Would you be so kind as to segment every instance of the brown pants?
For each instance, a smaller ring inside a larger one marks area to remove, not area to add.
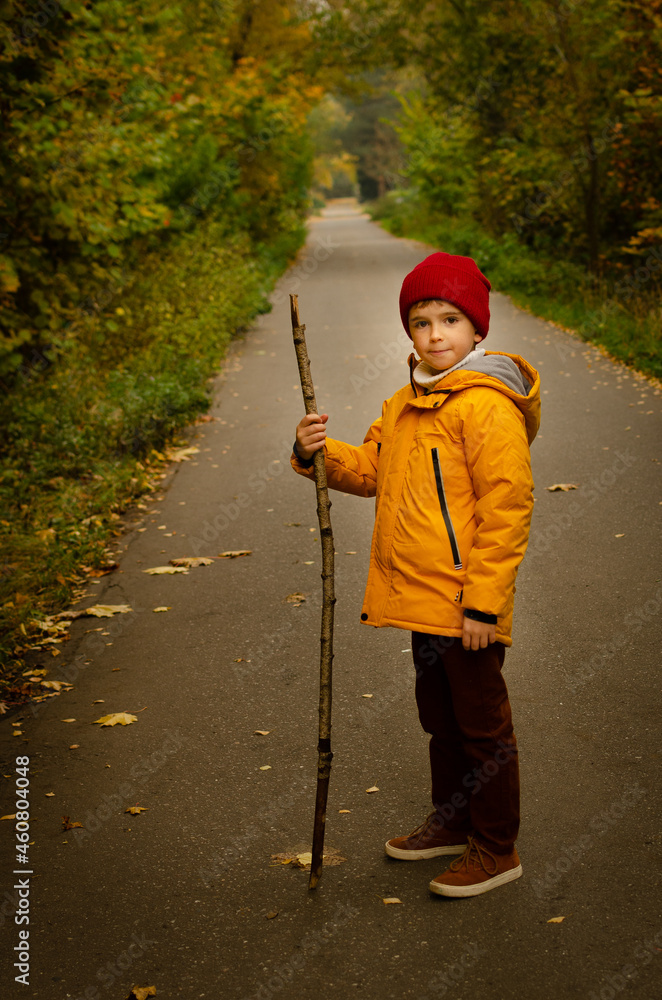
[[[416,698],[421,725],[431,736],[429,749],[432,780],[432,800],[436,812],[448,830],[472,833],[494,853],[508,853],[516,841],[519,825],[519,775],[517,749],[506,685],[502,675],[505,647],[499,641],[477,651],[464,651],[461,639],[412,632],[412,649],[416,674]]]

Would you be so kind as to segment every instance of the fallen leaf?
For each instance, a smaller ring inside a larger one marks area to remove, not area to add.
[[[62,828],[64,832],[73,828],[82,828],[82,823],[76,821],[71,823],[69,816],[62,816]]]
[[[55,793],[53,792],[49,792],[44,794],[47,797],[54,797]]]
[[[566,916],[560,916],[552,918],[551,918],[546,922],[551,923],[560,923],[564,921],[565,917]]]
[[[93,724],[100,724],[102,727],[107,726],[114,726],[118,724],[127,725],[137,721],[137,716],[122,712],[120,713],[113,713],[102,717],[92,723]]]
[[[108,574],[119,568],[119,565],[116,561],[96,568],[82,567],[83,571],[90,577],[94,578],[98,578]]]
[[[296,608],[306,601],[306,598],[304,594],[297,592],[286,596],[285,601],[286,602],[293,604]]]
[[[357,552],[352,550],[347,550],[345,554],[349,554],[353,555],[358,553]]]
[[[14,736],[14,737],[23,735],[23,731],[21,730],[15,730],[12,732],[12,736]]]
[[[213,563],[215,559],[208,557],[181,557],[168,560],[172,566],[183,566],[188,568],[192,568],[209,565]]]
[[[199,448],[194,446],[173,450],[169,450],[167,453],[167,457],[169,461],[177,462],[188,461],[191,456],[199,453]]]
[[[371,694],[363,694],[362,697],[365,698],[371,698],[374,696]]]
[[[8,814],[1,817],[0,816],[0,821],[7,820],[12,820],[16,818],[16,814]]]
[[[283,853],[271,855],[271,857],[276,863],[285,865],[291,863],[296,867],[303,869],[310,869],[312,861],[312,852],[300,852],[298,853]],[[323,856],[323,864],[326,866],[336,866],[348,860],[341,856],[337,849],[329,847],[325,849]]]
[[[624,537],[625,533],[620,533],[622,534],[617,534],[613,537],[619,538]]]
[[[171,606],[160,606],[162,607],[157,607],[153,609],[153,612],[156,613],[166,612],[170,610],[171,610]]]
[[[145,573],[151,575],[171,575],[180,573],[184,574],[188,574],[188,569],[184,567],[178,567],[167,565],[169,566],[162,566],[150,568],[143,571]]]
[[[579,489],[578,485],[574,484],[566,483],[561,483],[557,484],[554,484],[545,488],[548,491],[568,491],[574,489]]]
[[[229,550],[218,554],[218,558],[232,558],[230,559],[246,556],[252,554],[252,550]]]
[[[259,730],[255,730],[253,734],[257,734],[265,736],[269,734],[271,732],[269,731]]]
[[[58,692],[63,689],[68,690],[73,688],[73,685],[67,682],[57,681],[50,681],[42,680],[40,683],[43,688],[52,689]]]
[[[339,814],[349,814],[351,811],[352,810],[344,809],[340,809],[339,812]]]
[[[69,749],[75,749],[79,748],[80,745],[76,744],[74,744],[69,746]]]
[[[278,915],[278,910],[270,910],[267,914],[267,920],[273,920],[275,916],[276,918]]]
[[[117,614],[123,614],[131,612],[132,608],[128,605],[119,605],[115,606],[109,605],[96,605],[83,610],[82,616],[91,616],[99,618],[106,618],[111,617]]]
[[[271,766],[272,765],[265,765],[260,767],[260,771],[261,770],[265,771],[263,770],[272,769]]]
[[[368,793],[374,793],[379,791],[379,789],[377,786],[373,786],[365,790]]]
[[[303,565],[314,565],[314,561],[304,561]]]
[[[149,807],[132,806],[125,809],[125,813],[128,813],[132,815],[140,815],[143,811],[147,811]]]
[[[397,904],[401,904],[402,900],[396,897],[387,897],[382,899],[385,905]]]
[[[98,699],[92,702],[94,703],[91,704],[96,704],[105,703],[105,700],[103,699]]]
[[[126,1000],[147,1000],[148,997],[152,996],[156,996],[156,987],[152,986],[142,987],[134,986],[126,998]]]
[[[74,718],[66,718],[68,719],[63,719],[60,721],[67,723],[71,723],[77,720]]]

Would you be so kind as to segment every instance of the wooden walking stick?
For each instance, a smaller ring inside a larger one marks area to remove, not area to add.
[[[330,739],[331,724],[333,640],[334,604],[334,544],[330,516],[330,502],[328,492],[324,452],[323,448],[314,452],[314,466],[317,500],[317,512],[320,529],[322,552],[323,603],[321,627],[319,721],[317,781],[311,867],[309,889],[315,889],[322,873],[327,800],[332,758]],[[301,325],[299,317],[298,296],[291,294],[290,299],[293,335],[306,413],[318,413],[305,338],[305,326]]]

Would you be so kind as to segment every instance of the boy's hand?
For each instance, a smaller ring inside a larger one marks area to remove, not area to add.
[[[490,644],[496,641],[496,626],[465,617],[463,624],[462,644],[465,650],[477,650],[481,648],[485,648]]]
[[[312,457],[315,452],[324,446],[326,434],[325,425],[328,419],[328,414],[306,414],[297,426],[296,435],[297,449],[302,458],[306,460]]]

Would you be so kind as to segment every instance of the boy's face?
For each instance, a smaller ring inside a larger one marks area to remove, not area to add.
[[[415,348],[420,358],[434,368],[441,371],[448,369],[465,357],[482,338],[476,331],[468,317],[455,306],[443,300],[433,300],[424,305],[414,305],[409,312],[409,328]]]

